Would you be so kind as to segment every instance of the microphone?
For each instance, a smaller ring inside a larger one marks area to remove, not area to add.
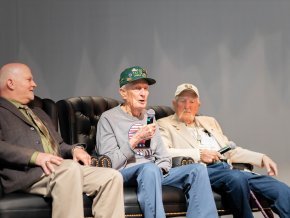
[[[223,154],[227,152],[236,148],[237,147],[235,143],[233,141],[229,141],[227,145],[227,146],[224,147],[217,151],[221,154]]]
[[[147,112],[147,125],[150,124],[152,124],[154,119],[155,113],[156,112],[152,109],[149,109]]]
[[[153,109],[149,109],[148,111],[147,109],[147,125],[150,124],[152,124],[155,116],[155,111]],[[145,143],[145,147],[148,147],[146,148],[150,147],[151,140],[149,139],[150,140],[146,140]]]

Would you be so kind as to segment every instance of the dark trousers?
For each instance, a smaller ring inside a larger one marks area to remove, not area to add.
[[[222,194],[223,198],[222,200],[226,202],[230,207],[232,211],[235,218],[249,218],[253,217],[249,203],[250,195],[249,191],[251,190],[260,195],[268,199],[271,204],[272,210],[276,213],[282,218],[290,218],[290,188],[285,184],[277,180],[270,176],[256,174],[251,172],[236,170],[232,170],[228,164],[224,162],[219,163],[208,166],[208,172],[213,191],[214,190]]]

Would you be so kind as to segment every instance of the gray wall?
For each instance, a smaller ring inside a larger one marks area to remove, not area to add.
[[[280,171],[278,178],[290,185],[290,177],[288,167],[290,163],[289,123],[290,95],[290,12],[290,1],[284,0],[148,0],[0,0],[0,65],[12,61],[21,61],[31,66],[38,86],[36,94],[42,97],[47,97],[57,100],[73,96],[96,95],[118,98],[118,74],[127,66],[140,65],[146,68],[151,76],[159,82],[151,88],[150,104],[170,105],[176,86],[183,82],[194,83],[200,89],[202,104],[202,113],[216,117],[227,136],[238,144],[246,148],[267,153],[278,163]]]

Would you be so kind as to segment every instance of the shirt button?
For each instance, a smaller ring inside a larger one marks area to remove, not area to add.
[[[33,132],[35,129],[34,127],[30,127],[30,128]]]
[[[39,142],[37,139],[36,144],[40,144],[40,140]]]

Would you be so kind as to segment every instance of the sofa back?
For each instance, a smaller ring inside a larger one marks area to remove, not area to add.
[[[119,101],[114,99],[96,96],[86,96],[82,97],[73,97],[61,100],[57,102],[57,104],[59,115],[60,132],[65,142],[69,144],[80,143],[86,144],[88,153],[93,154],[95,150],[96,136],[96,132],[97,124],[101,115],[103,112],[116,106],[120,103]]]
[[[58,113],[56,104],[53,100],[46,98],[43,99],[37,96],[36,95],[34,99],[32,102],[31,101],[29,105],[31,108],[38,107],[40,107],[51,119],[53,124],[57,132],[58,130]]]
[[[147,109],[151,109],[150,108],[154,110],[155,112],[155,116],[156,120],[160,119],[161,118],[166,117],[170,115],[174,114],[174,110],[171,107],[167,106],[148,106]]]
[[[103,112],[117,106],[121,102],[115,99],[98,96],[95,97],[91,96],[86,96],[84,97],[74,97],[61,100],[57,102],[59,117],[60,131],[63,138],[65,142],[70,144],[79,143],[83,143],[87,145],[87,151],[91,154],[95,154],[96,137],[97,125],[100,117]],[[154,110],[155,110],[155,115],[156,119],[157,119],[173,114],[173,110],[167,106],[148,106]]]

